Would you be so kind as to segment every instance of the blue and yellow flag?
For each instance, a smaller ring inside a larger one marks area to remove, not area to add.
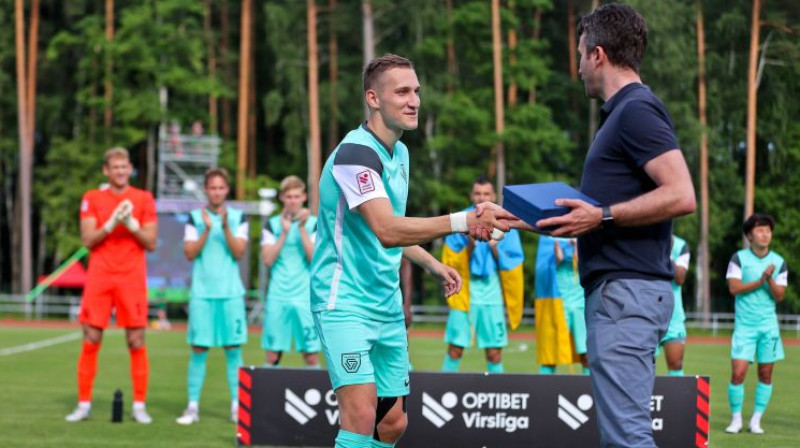
[[[554,238],[544,235],[540,235],[536,261],[535,296],[535,321],[537,340],[537,357],[540,365],[547,365],[570,364],[574,359],[571,340],[565,314],[562,296],[557,283],[557,266],[555,254],[555,244],[559,244]],[[570,244],[566,244],[561,246],[564,252],[573,250]]]
[[[495,270],[499,271],[500,279],[509,320],[509,325],[512,330],[517,329],[521,322],[524,300],[523,263],[524,257],[519,234],[515,229],[506,233],[505,238],[497,244],[498,254],[496,261],[488,244],[475,244],[471,258],[468,250],[469,240],[467,236],[460,234],[451,234],[445,238],[442,259],[443,263],[455,269],[461,277],[463,282],[461,291],[448,298],[448,304],[450,308],[467,312],[470,308],[470,295],[469,280],[471,275],[486,276]]]

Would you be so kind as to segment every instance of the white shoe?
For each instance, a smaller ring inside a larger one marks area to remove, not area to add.
[[[65,419],[66,422],[77,422],[81,421],[86,420],[90,417],[91,413],[91,407],[87,407],[78,405],[74,411],[66,416]]]
[[[187,408],[184,412],[180,417],[176,419],[176,423],[183,425],[190,425],[199,422],[199,412],[197,409]]]
[[[741,420],[735,420],[731,422],[731,423],[725,430],[726,433],[729,433],[734,434],[739,433],[742,429],[742,424]]]
[[[754,434],[764,434],[765,431],[764,431],[760,425],[760,422],[755,422],[751,421],[749,425],[749,431]]]
[[[231,406],[231,420],[234,424],[238,422],[238,404],[237,402],[233,402]]]
[[[148,424],[152,423],[152,419],[144,407],[137,407],[135,405],[132,411],[132,416],[134,420],[138,423],[143,424]]]

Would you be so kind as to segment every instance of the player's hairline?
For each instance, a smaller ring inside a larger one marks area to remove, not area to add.
[[[112,160],[117,159],[124,159],[130,162],[130,156],[129,152],[126,148],[119,146],[115,146],[117,147],[112,147],[106,150],[103,157],[103,164],[108,165]]]

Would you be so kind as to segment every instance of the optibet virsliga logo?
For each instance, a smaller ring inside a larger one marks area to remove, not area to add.
[[[577,401],[577,406],[572,403],[563,396],[564,395],[558,394],[558,418],[572,429],[577,430],[587,422],[589,418],[584,411],[587,411],[593,407],[593,400],[591,396],[587,394],[584,394],[579,397]]]
[[[439,429],[455,417],[453,415],[447,408],[452,409],[458,402],[458,398],[454,392],[448,392],[443,395],[441,402],[438,401],[428,394],[423,391],[422,398],[423,405],[422,408],[422,415]]]
[[[304,398],[302,399],[289,389],[285,389],[285,412],[303,426],[309,421],[315,417],[318,413],[310,406],[315,406],[321,402],[322,397],[319,391],[315,389],[310,389],[304,394]]]

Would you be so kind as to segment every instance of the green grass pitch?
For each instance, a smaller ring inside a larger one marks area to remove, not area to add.
[[[131,393],[128,356],[122,331],[109,330],[105,336],[94,392],[93,415],[89,421],[76,424],[65,423],[63,417],[74,408],[76,397],[76,363],[80,348],[79,339],[31,351],[0,356],[0,447],[73,447],[77,448],[158,447],[234,447],[234,425],[228,421],[229,401],[224,369],[224,356],[219,349],[211,351],[202,399],[200,423],[187,428],[173,423],[186,404],[186,370],[189,354],[182,331],[148,332],[147,343],[151,369],[148,406],[155,423],[148,426],[135,424],[129,418]],[[776,365],[772,400],[763,421],[766,434],[758,436],[747,433],[728,435],[723,432],[730,416],[727,403],[727,387],[729,376],[729,346],[724,344],[688,344],[685,366],[687,374],[704,374],[712,377],[711,448],[797,447],[800,439],[800,393],[796,386],[800,373],[800,345],[786,346],[787,360]],[[0,350],[78,332],[76,328],[7,327],[0,327]],[[444,345],[440,337],[415,336],[411,340],[411,360],[416,370],[439,369],[444,352]],[[534,342],[528,338],[524,340],[512,340],[503,357],[508,372],[535,372]],[[110,424],[111,395],[117,387],[124,391],[126,421],[122,424]],[[243,355],[246,363],[260,365],[264,358],[259,346],[259,334],[252,334]],[[462,371],[481,371],[485,366],[481,352],[473,349],[466,352]],[[751,368],[748,374],[744,413],[745,420],[752,412],[756,370]],[[286,366],[299,366],[302,361],[297,354],[284,356]],[[659,359],[658,374],[666,374],[663,359]]]

